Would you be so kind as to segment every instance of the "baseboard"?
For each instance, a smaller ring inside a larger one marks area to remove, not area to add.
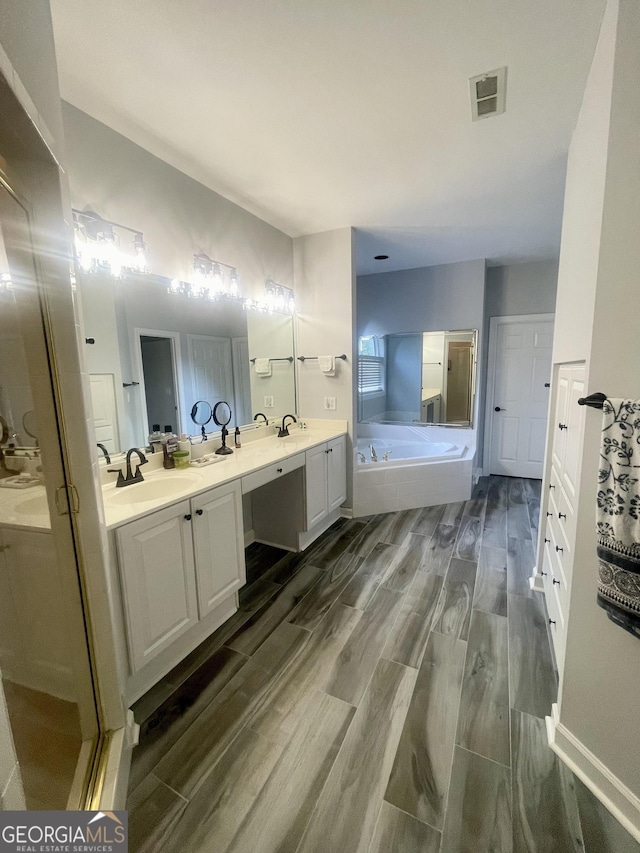
[[[255,531],[252,529],[244,532],[244,547],[246,548],[254,542],[255,542]]]
[[[529,585],[531,590],[544,593],[544,587],[541,575],[537,572],[537,568],[535,565],[533,568],[531,577],[529,579]]]
[[[640,799],[625,785],[580,741],[559,721],[558,707],[554,704],[552,708],[552,715],[546,718],[547,733],[550,747],[569,768],[589,789],[623,827],[640,843]]]
[[[353,519],[353,508],[351,507],[342,506],[340,509],[340,517],[349,519]]]

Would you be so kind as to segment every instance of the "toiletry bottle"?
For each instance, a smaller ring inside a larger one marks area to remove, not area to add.
[[[175,468],[175,462],[173,458],[174,451],[178,449],[178,437],[172,431],[171,425],[166,425],[162,443],[163,451],[163,465],[165,469],[171,469]]]
[[[241,437],[240,430],[238,426],[236,426],[235,429],[234,436],[234,440],[235,448],[240,448],[241,446]]]
[[[160,452],[162,451],[163,435],[160,429],[160,424],[153,424],[153,431],[149,434],[148,439],[148,443],[151,447],[153,453]]]

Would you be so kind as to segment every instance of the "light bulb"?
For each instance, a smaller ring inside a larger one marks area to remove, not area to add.
[[[237,297],[239,294],[239,287],[238,274],[235,268],[231,272],[229,278],[229,292],[232,297]]]
[[[168,288],[168,292],[172,294],[178,294],[182,292],[183,288],[180,280],[176,279],[172,279]]]
[[[293,293],[294,292],[290,292],[288,300],[288,307],[289,313],[294,314],[295,312],[295,297]]]
[[[278,311],[283,311],[285,306],[285,296],[282,287],[279,287],[276,294],[275,307]]]
[[[134,243],[134,253],[133,268],[142,273],[147,272],[146,251],[146,246],[141,233],[137,233],[134,238],[133,245]]]
[[[224,292],[224,283],[222,273],[220,266],[216,263],[212,268],[211,277],[212,291],[213,289],[214,294],[220,294]]]

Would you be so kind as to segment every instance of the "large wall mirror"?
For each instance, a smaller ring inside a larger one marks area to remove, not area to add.
[[[190,415],[194,402],[206,399],[212,406],[221,399],[229,402],[232,410],[231,427],[250,424],[258,411],[273,419],[296,411],[293,316],[285,314],[245,310],[240,300],[225,299],[212,301],[169,292],[170,280],[161,276],[130,273],[116,279],[106,272],[77,273],[85,338],[89,341],[85,351],[90,381],[96,438],[111,454],[145,444],[154,424],[192,435],[200,432]]]
[[[425,425],[433,424],[472,428],[475,397],[477,330],[458,330],[365,336],[360,337],[358,344],[358,399],[359,421],[367,423]]]

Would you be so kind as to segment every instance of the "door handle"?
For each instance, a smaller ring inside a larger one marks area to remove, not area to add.
[[[507,410],[497,406],[496,406],[494,410],[495,411],[497,412]]]

